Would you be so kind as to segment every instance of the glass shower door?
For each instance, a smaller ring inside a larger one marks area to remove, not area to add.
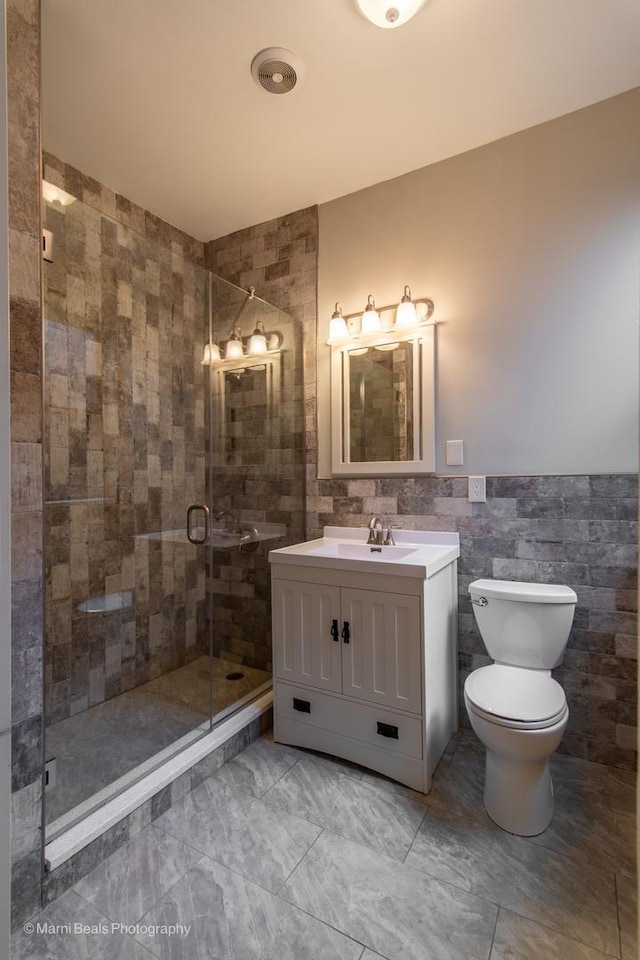
[[[211,699],[209,660],[211,643],[206,591],[206,550],[188,542],[185,531],[187,506],[205,500],[207,488],[203,343],[208,333],[209,275],[174,242],[157,242],[118,222],[104,211],[78,200],[66,207],[47,203],[44,227],[53,233],[53,260],[44,264],[45,312],[45,545],[46,591],[45,689],[46,757],[49,779],[44,802],[51,836],[155,765],[160,758],[209,728]]]
[[[257,296],[251,287],[247,292],[212,275],[209,353],[215,358],[207,368],[208,506],[211,514],[207,574],[208,609],[212,647],[212,714],[216,721],[271,684],[272,662],[269,550],[304,539],[304,482],[305,476],[302,331],[301,324]],[[228,346],[232,337],[237,338],[230,352]]]

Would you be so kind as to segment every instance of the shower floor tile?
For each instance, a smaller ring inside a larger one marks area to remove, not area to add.
[[[426,816],[415,824],[415,838],[404,861],[379,850],[380,803],[393,804],[396,810],[416,800],[363,770],[311,752],[274,743],[268,735],[247,748],[31,920],[56,925],[55,933],[14,936],[12,960],[152,960],[380,960],[636,960],[636,882],[623,859],[593,861],[591,849],[579,857],[570,844],[557,843],[557,831],[541,835],[547,845],[505,834],[480,815],[470,817],[479,786],[478,751],[464,736],[436,770],[432,793],[420,801]],[[559,789],[555,804],[558,830],[579,807],[582,820],[620,815],[620,776],[604,766],[555,755],[553,763],[557,785],[573,782],[573,791]],[[333,822],[317,823],[317,814],[340,800],[336,790],[354,790],[363,825],[356,841],[342,836]],[[136,921],[141,927],[79,937],[64,930],[63,923],[96,922]],[[622,776],[625,810],[633,811],[633,783]],[[302,780],[312,788],[302,793]]]
[[[203,655],[187,665],[48,727],[46,733],[46,758],[55,757],[57,761],[55,785],[46,793],[46,819],[50,823],[130,771],[206,721],[209,716],[209,658]],[[214,712],[220,712],[271,678],[266,671],[238,665],[220,658],[213,658],[213,694]],[[242,673],[242,679],[228,680],[227,674]]]

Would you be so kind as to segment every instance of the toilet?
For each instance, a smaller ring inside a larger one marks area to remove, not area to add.
[[[533,836],[545,831],[553,816],[553,789],[549,766],[550,756],[559,746],[567,724],[569,712],[563,688],[551,675],[551,671],[562,661],[573,619],[577,595],[567,586],[483,579],[470,583],[469,590],[477,623],[486,648],[495,663],[476,669],[467,677],[464,687],[464,700],[472,728],[486,748],[484,802],[487,813],[499,827],[516,835]]]

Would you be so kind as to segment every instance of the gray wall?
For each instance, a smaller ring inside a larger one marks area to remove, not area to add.
[[[320,476],[330,476],[327,324],[336,300],[341,300],[346,314],[362,309],[370,292],[379,304],[397,303],[407,282],[415,295],[431,296],[436,305],[438,364],[437,472],[468,474],[575,474],[631,472],[637,469],[640,149],[640,89],[635,90],[480,148],[320,206],[319,217],[318,383]],[[464,467],[446,468],[443,448],[447,439],[465,440]]]

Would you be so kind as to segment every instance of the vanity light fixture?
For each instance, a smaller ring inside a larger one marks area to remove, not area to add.
[[[382,328],[379,314],[375,308],[375,301],[371,293],[368,297],[366,306],[361,319],[361,333],[372,333],[379,332]]]
[[[233,329],[231,336],[227,342],[225,352],[224,360],[234,360],[242,358],[244,355],[244,348],[240,332],[240,328],[236,326]]]
[[[340,302],[336,302],[336,308],[330,319],[328,345],[343,344],[348,347],[366,337],[371,337],[376,341],[372,344],[376,349],[387,350],[395,349],[399,344],[391,339],[395,332],[407,334],[418,330],[430,320],[434,311],[433,301],[424,297],[413,299],[410,287],[406,284],[400,303],[376,308],[373,296],[369,295],[365,311],[361,314],[351,314],[343,315]],[[355,333],[349,322],[360,318],[360,331]],[[389,334],[388,342],[379,344],[380,335]],[[381,314],[390,314],[383,326]]]
[[[239,325],[235,325],[228,340],[223,340],[220,344],[212,340],[204,344],[202,365],[214,366],[220,364],[224,365],[228,361],[247,360],[277,353],[281,349],[283,342],[283,335],[277,331],[265,331],[263,321],[258,320],[254,331],[250,337],[243,339]],[[255,370],[264,369],[251,362],[250,367]]]
[[[362,15],[376,26],[387,29],[398,27],[409,21],[420,9],[427,0],[355,0],[356,6]]]

